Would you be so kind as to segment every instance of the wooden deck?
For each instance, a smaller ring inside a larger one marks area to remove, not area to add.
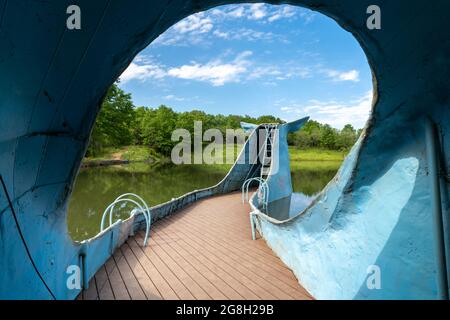
[[[252,242],[249,219],[249,206],[242,204],[240,192],[199,201],[174,215],[160,220],[152,226],[148,247],[142,248],[142,232],[136,235],[119,248],[104,266],[99,270],[91,281],[89,289],[80,294],[79,299],[222,299],[311,299],[310,295],[301,287],[293,274],[267,246],[263,238]]]

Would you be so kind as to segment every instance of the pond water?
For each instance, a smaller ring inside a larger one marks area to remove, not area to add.
[[[78,176],[69,202],[68,225],[69,233],[73,239],[78,241],[92,237],[98,233],[103,211],[116,197],[124,193],[131,192],[142,196],[150,206],[160,204],[194,190],[212,186],[221,181],[228,171],[230,166],[187,165],[177,166],[171,164],[154,166],[143,162],[121,166],[99,167],[82,169]],[[308,206],[316,194],[321,191],[334,176],[340,163],[336,162],[325,168],[311,169],[309,165],[306,170],[298,169],[292,172],[292,181],[297,205],[292,207],[297,210],[303,206]],[[125,212],[116,216],[126,218]]]
[[[278,200],[269,203],[267,209],[259,209],[264,212],[269,216],[279,221],[284,221],[289,219],[298,215],[310,205],[316,198],[317,194],[310,196],[304,194],[299,192],[294,192],[291,196]]]
[[[303,212],[315,200],[317,196],[335,175],[338,169],[325,169],[316,167],[316,169],[311,169],[305,170],[299,169],[296,171],[291,172],[293,188],[292,196],[269,203],[267,209],[263,211],[269,216],[277,220],[282,221],[287,220],[296,216]],[[332,161],[328,167],[333,166],[333,162]]]

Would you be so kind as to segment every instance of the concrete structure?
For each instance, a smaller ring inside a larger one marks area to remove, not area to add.
[[[421,0],[400,1],[380,0],[292,0],[266,2],[302,5],[329,16],[354,35],[364,49],[374,74],[374,109],[364,134],[339,172],[314,205],[301,215],[287,222],[277,223],[260,218],[262,234],[273,249],[294,272],[307,290],[316,298],[357,299],[373,299],[378,298],[433,299],[444,297],[448,288],[446,277],[449,254],[441,251],[449,247],[448,233],[450,145],[450,80],[449,0]],[[79,291],[67,289],[67,266],[85,264],[85,278],[92,276],[126,234],[125,222],[117,224],[94,241],[81,245],[73,243],[67,233],[66,219],[67,201],[87,145],[100,103],[107,89],[139,52],[170,26],[189,14],[236,1],[219,0],[173,1],[81,0],[77,2],[82,9],[82,30],[66,29],[66,8],[72,3],[64,0],[36,1],[0,0],[0,171],[3,185],[0,189],[0,298],[75,298]],[[366,25],[368,6],[376,4],[382,9],[382,30],[369,30]],[[381,290],[370,290],[366,284],[368,269],[377,264],[381,271]],[[428,144],[425,136],[427,117],[432,122]],[[443,228],[439,222],[441,211],[444,217]]]

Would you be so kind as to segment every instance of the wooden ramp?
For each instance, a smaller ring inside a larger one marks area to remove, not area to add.
[[[249,206],[241,204],[241,193],[233,193],[199,201],[173,215],[156,222],[152,227],[148,247],[142,248],[143,233],[138,234],[123,245],[96,274],[90,283],[90,288],[79,295],[79,299],[229,299],[311,299],[310,295],[301,287],[293,274],[267,246],[263,238],[252,242],[249,218]]]

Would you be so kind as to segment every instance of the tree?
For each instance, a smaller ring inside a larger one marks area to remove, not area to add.
[[[171,139],[173,131],[176,129],[177,115],[172,109],[164,105],[162,105],[156,109],[148,109],[142,121],[142,131],[143,143],[154,149],[158,152],[166,156],[170,155],[172,149],[175,144]]]
[[[143,133],[142,129],[144,125],[145,117],[148,109],[145,107],[140,107],[136,108],[134,112],[134,118],[131,129],[133,138],[133,144],[138,145],[142,145],[144,144],[143,139]]]
[[[348,124],[341,130],[341,131],[339,135],[338,136],[337,143],[337,147],[342,150],[344,150],[348,149],[352,147],[356,141],[358,136],[356,131],[352,125]]]
[[[320,143],[322,148],[334,150],[336,149],[337,131],[329,125],[325,124],[322,128],[321,133],[321,139]]]
[[[301,130],[288,136],[288,144],[301,148],[321,148],[335,150],[348,150],[354,145],[362,130],[355,130],[353,126],[349,124],[345,126],[341,131],[335,129],[328,125],[324,125],[314,120],[309,120]]]
[[[257,124],[270,123],[284,123],[284,121],[276,117],[269,115],[265,115],[257,118],[256,122]]]
[[[131,128],[134,120],[134,108],[131,97],[131,94],[125,92],[114,83],[109,89],[102,104],[91,138],[88,153],[93,155],[106,146],[119,146],[129,144],[133,142],[133,137]]]

